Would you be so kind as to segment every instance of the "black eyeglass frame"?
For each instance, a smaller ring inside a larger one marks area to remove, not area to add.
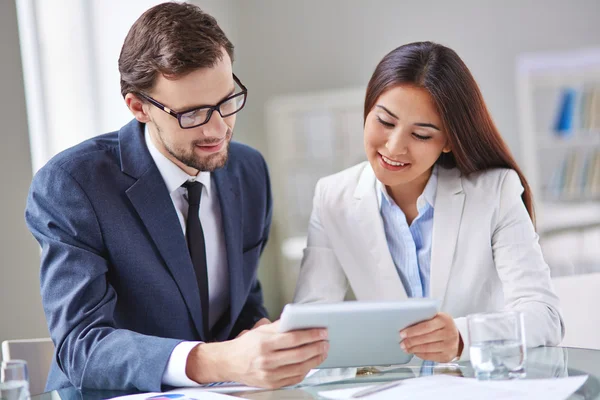
[[[155,106],[178,120],[179,126],[183,129],[191,129],[205,124],[209,122],[213,112],[216,111],[220,114],[222,118],[225,118],[235,114],[242,110],[246,104],[248,91],[246,87],[241,82],[234,73],[233,78],[234,80],[242,90],[242,91],[229,96],[213,106],[201,106],[192,108],[178,112],[173,111],[171,108],[167,107],[150,96],[140,92],[135,93]],[[184,127],[181,121],[181,119],[184,115],[193,111],[203,110],[204,109],[208,110],[207,116],[204,122],[192,126]],[[221,105],[235,98],[243,95],[243,105],[237,110],[235,112],[224,115],[222,114],[220,109]]]

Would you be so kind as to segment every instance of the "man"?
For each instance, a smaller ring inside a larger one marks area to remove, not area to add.
[[[258,259],[267,241],[271,219],[270,185],[265,163],[259,152],[231,140],[237,112],[244,106],[247,90],[232,71],[233,47],[213,18],[191,4],[164,3],[147,11],[135,22],[125,40],[119,60],[122,94],[135,119],[117,131],[88,140],[56,156],[34,176],[26,209],[27,225],[42,247],[41,290],[48,325],[56,350],[47,385],[48,390],[72,386],[79,388],[161,390],[161,385],[180,386],[217,381],[235,381],[270,388],[299,383],[309,370],[324,360],[328,349],[324,330],[309,330],[282,334],[267,320],[257,275]]]

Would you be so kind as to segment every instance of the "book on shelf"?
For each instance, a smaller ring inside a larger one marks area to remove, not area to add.
[[[554,199],[571,200],[594,199],[600,199],[600,148],[588,150],[574,150],[570,151],[560,160],[558,165],[554,170],[547,185],[546,190],[547,196]]]
[[[583,118],[583,125],[586,130],[591,131],[595,130],[596,131],[600,130],[600,90],[599,86],[594,88],[588,88],[586,95],[586,102],[584,105],[584,110],[588,112],[584,114]]]
[[[546,189],[546,195],[550,198],[555,199],[559,199],[562,197],[563,189],[565,185],[565,178],[567,167],[568,161],[568,157],[564,157],[559,160],[559,165],[554,169],[548,185]]]
[[[567,170],[565,174],[565,184],[563,190],[563,194],[568,198],[575,198],[581,194],[581,189],[580,181],[582,165],[582,158],[578,151],[572,151],[568,157]]]
[[[588,180],[587,191],[590,197],[600,197],[600,149],[596,150],[591,158],[590,165],[590,170],[588,174]]]
[[[575,89],[571,88],[566,88],[562,90],[560,108],[555,122],[554,131],[560,136],[565,136],[570,135],[573,131],[573,122],[575,111],[575,100],[577,93]]]
[[[561,90],[558,101],[559,103],[553,126],[554,134],[562,138],[570,137],[575,131],[592,132],[600,133],[600,85],[586,85],[580,88],[566,87]]]
[[[577,136],[578,140],[574,147],[570,146],[563,147],[558,154],[556,165],[550,176],[546,177],[545,195],[551,199],[572,201],[583,200],[600,199],[600,83],[592,85],[588,84],[576,88],[572,87],[562,88],[558,99],[558,108],[554,119],[553,134],[561,139],[565,139]]]

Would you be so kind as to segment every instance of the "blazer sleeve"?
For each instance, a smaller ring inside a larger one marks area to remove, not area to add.
[[[530,347],[543,346],[557,346],[564,336],[564,326],[559,307],[559,300],[553,289],[549,267],[544,260],[538,241],[538,236],[522,199],[523,187],[515,170],[508,170],[502,182],[497,217],[491,240],[493,256],[497,272],[502,283],[506,311],[521,311],[524,315],[526,338],[526,345]],[[466,332],[466,320],[458,317],[457,326]],[[465,343],[465,349],[468,349],[468,335],[461,334]]]
[[[320,180],[316,186],[313,202],[313,208],[309,222],[307,245],[304,252],[294,298],[294,303],[325,302],[334,302],[343,301],[348,289],[348,281],[341,265],[334,251],[323,223],[323,212],[326,198],[324,181]]]
[[[42,247],[40,280],[43,305],[50,333],[56,349],[55,355],[58,366],[75,387],[97,389],[137,389],[143,391],[160,391],[162,376],[172,351],[180,341],[176,340],[149,336],[117,328],[113,316],[117,299],[116,291],[108,282],[107,276],[110,266],[109,256],[104,246],[101,229],[92,204],[79,183],[64,168],[50,163],[37,173],[30,188],[25,215],[27,225]]]

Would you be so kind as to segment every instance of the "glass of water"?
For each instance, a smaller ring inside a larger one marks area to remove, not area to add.
[[[502,312],[498,313],[491,313],[475,314],[467,316],[467,322],[470,345],[470,353],[471,363],[475,371],[476,378],[482,380],[519,378],[525,376],[524,366],[526,358],[526,348],[523,316],[522,312]]]
[[[29,390],[29,380],[27,366],[26,362],[22,360],[10,360],[8,361],[2,361],[0,368],[0,400],[25,400],[30,397]]]

